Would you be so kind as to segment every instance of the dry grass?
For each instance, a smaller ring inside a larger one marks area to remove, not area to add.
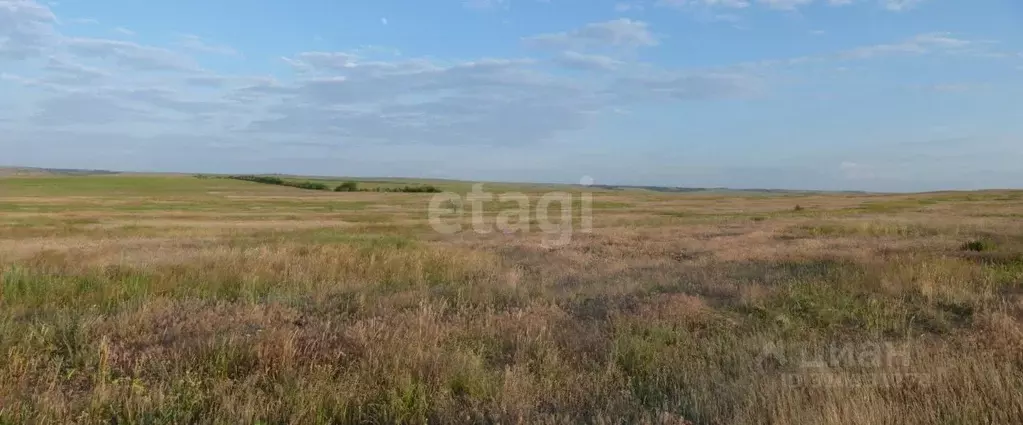
[[[64,194],[37,179],[0,193],[0,352],[0,423],[580,423],[727,424],[1023,423],[1023,200],[1018,192],[939,193],[917,195],[721,196],[617,192],[595,194],[593,233],[576,235],[567,247],[543,248],[538,234],[437,235],[426,223],[428,195],[320,193],[179,177],[106,177],[74,183],[78,189]]]

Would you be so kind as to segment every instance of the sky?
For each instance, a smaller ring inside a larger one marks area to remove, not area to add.
[[[0,0],[0,165],[150,171],[454,178],[468,180],[572,183],[588,176],[599,184],[838,190],[913,191],[1023,187],[1023,2],[1012,0],[157,0]]]

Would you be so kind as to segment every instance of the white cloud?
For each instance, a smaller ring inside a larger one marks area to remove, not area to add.
[[[267,95],[277,100],[270,110],[270,117],[254,121],[250,127],[252,131],[291,134],[315,134],[330,138],[357,138],[361,140],[392,143],[495,144],[499,145],[533,143],[547,139],[559,132],[579,128],[586,119],[586,112],[600,107],[595,98],[569,82],[550,77],[532,68],[533,60],[489,59],[448,63],[417,59],[388,62],[360,62],[354,54],[315,52],[296,55],[291,61],[312,76],[283,86],[265,87],[256,90],[270,89]]]
[[[0,0],[0,59],[6,58],[19,59],[40,54],[45,47],[55,35],[52,28],[53,24],[57,22],[55,15],[46,7],[32,1],[14,0]]]
[[[649,30],[649,25],[644,22],[623,18],[605,22],[587,24],[580,28],[565,32],[543,34],[523,39],[528,45],[545,48],[586,50],[591,49],[614,48],[631,48],[656,46],[659,42],[658,37]]]
[[[883,7],[888,10],[897,12],[911,9],[921,4],[925,0],[880,0]]]
[[[197,70],[198,66],[193,59],[167,49],[143,45],[131,42],[104,39],[86,38],[70,38],[63,40],[62,44],[68,51],[77,56],[86,58],[111,60],[119,65],[139,71],[180,71]]]
[[[101,128],[112,123],[143,125],[155,132],[172,131],[187,121],[189,127],[213,132],[245,130],[249,136],[275,137],[282,141],[299,136],[326,144],[357,143],[514,146],[556,140],[559,135],[585,128],[601,113],[614,113],[635,104],[700,101],[751,96],[766,89],[760,78],[740,72],[681,71],[627,63],[620,58],[597,54],[592,51],[655,46],[660,42],[645,22],[622,19],[586,25],[570,31],[526,37],[528,45],[557,49],[550,62],[523,58],[490,58],[450,61],[431,58],[403,58],[392,52],[381,56],[378,48],[325,52],[304,52],[283,58],[299,72],[294,80],[220,75],[202,71],[196,60],[182,51],[232,54],[234,49],[209,44],[197,36],[181,36],[176,50],[117,40],[56,37],[51,47],[65,52],[49,58],[44,74],[21,83],[47,87],[52,95],[39,103],[33,122],[50,127]],[[552,65],[600,72],[600,78],[586,79],[549,72]],[[934,35],[925,42],[934,45],[948,45],[954,39]],[[154,80],[139,78],[154,71],[177,71]],[[114,70],[98,68],[94,64],[114,66]],[[111,76],[128,71],[133,77]],[[73,115],[88,104],[89,111]]]
[[[946,33],[929,33],[918,35],[898,43],[867,46],[849,50],[842,53],[841,56],[848,59],[864,59],[888,55],[911,54],[925,54],[938,51],[951,51],[962,50],[975,44],[971,41],[952,37]]]
[[[865,0],[653,0],[655,5],[678,9],[711,9],[715,8],[744,9],[754,5],[759,5],[771,9],[783,11],[794,11],[800,8],[817,2],[824,3],[830,6],[845,6],[857,3],[870,3]],[[877,4],[884,9],[895,12],[908,10],[922,4],[925,0],[877,0]]]
[[[259,77],[221,75],[210,73],[205,74],[199,74],[186,77],[182,80],[185,84],[193,87],[210,89],[221,88],[234,88],[246,86],[250,86],[254,84],[262,84],[267,79]]]
[[[505,8],[509,7],[509,0],[463,0],[463,5],[469,8],[474,9],[484,9]]]
[[[677,8],[698,7],[719,7],[740,9],[750,6],[750,1],[746,0],[657,0],[657,5],[665,7]]]
[[[200,37],[195,35],[186,34],[180,36],[176,46],[198,53],[205,53],[232,56],[238,56],[239,54],[234,48],[224,45],[211,44],[204,40]]]
[[[614,10],[618,12],[643,11],[646,7],[641,3],[637,1],[631,2],[619,2],[614,5]]]
[[[755,0],[759,3],[773,9],[784,10],[794,10],[802,6],[812,3],[813,0]]]
[[[46,64],[43,69],[46,73],[42,78],[43,81],[54,85],[75,86],[89,86],[102,82],[111,77],[111,73],[101,69],[82,65],[74,62],[68,59],[57,56],[50,56]]]
[[[607,71],[616,69],[623,65],[623,62],[606,56],[598,55],[592,55],[580,53],[573,51],[567,51],[561,53],[555,60],[555,62],[565,67],[572,68],[590,70],[598,70]]]
[[[229,77],[217,75],[199,75],[185,78],[185,83],[189,85],[197,87],[216,88],[221,88],[228,84],[232,79]]]
[[[282,58],[287,62],[300,70],[306,71],[327,69],[330,70],[337,70],[355,67],[359,56],[355,54],[347,52],[303,52],[292,58]]]
[[[745,97],[755,95],[763,91],[761,81],[754,76],[738,73],[686,73],[660,71],[645,74],[624,76],[620,78],[604,92],[618,103],[628,104],[633,102],[654,101],[681,101],[712,100]]]
[[[401,59],[389,61],[364,61],[359,55],[347,52],[306,52],[285,59],[306,76],[291,83],[269,83],[240,89],[237,96],[249,99],[271,99],[267,117],[255,120],[248,128],[255,133],[306,134],[321,140],[358,140],[364,142],[511,146],[538,143],[584,127],[599,113],[610,112],[632,102],[655,101],[673,102],[732,97],[747,89],[741,76],[718,76],[684,75],[674,71],[663,70],[629,77],[620,61],[607,57],[569,51],[554,59],[561,66],[620,73],[609,83],[583,81],[552,75],[544,70],[544,63],[529,59],[486,59],[450,62],[428,59]]]
[[[84,25],[95,25],[100,24],[98,20],[91,18],[72,18],[65,21],[73,24]]]

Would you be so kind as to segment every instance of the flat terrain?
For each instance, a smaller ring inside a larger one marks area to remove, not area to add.
[[[634,190],[593,192],[593,232],[576,232],[567,246],[543,245],[540,231],[440,234],[427,223],[430,194],[321,192],[231,180],[170,176],[39,176],[0,177],[0,423],[403,423],[940,424],[1023,424],[1023,192],[1003,191],[904,195],[692,194]],[[487,185],[494,192],[524,190],[539,198],[541,186]],[[485,216],[493,220],[502,209],[493,203]],[[447,182],[445,189],[469,188]]]

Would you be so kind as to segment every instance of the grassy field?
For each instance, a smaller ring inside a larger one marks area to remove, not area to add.
[[[168,176],[117,175],[0,177],[0,423],[428,423],[871,424],[1023,424],[1023,192],[1004,191],[902,195],[759,195],[667,194],[639,190],[594,192],[592,233],[576,233],[568,246],[544,247],[540,233],[438,234],[427,223],[430,194],[320,192],[231,180]],[[542,192],[542,186],[491,185],[491,190]],[[469,188],[447,181],[444,189]]]

